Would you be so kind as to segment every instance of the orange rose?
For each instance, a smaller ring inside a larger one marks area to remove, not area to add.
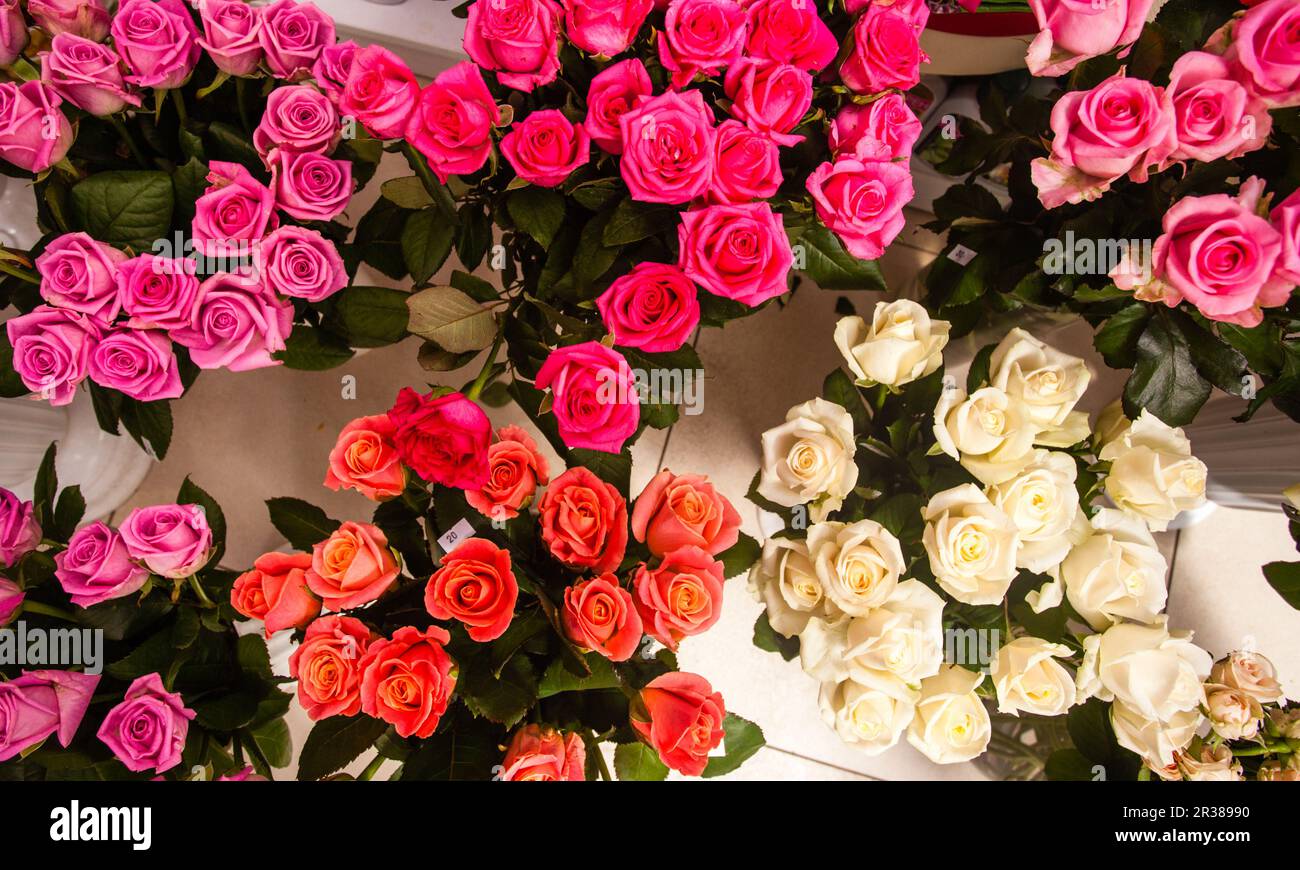
[[[637,540],[646,543],[653,555],[662,556],[683,546],[696,546],[716,555],[736,544],[739,534],[740,516],[729,501],[716,490],[706,477],[699,475],[676,475],[666,469],[655,476],[644,489],[635,504],[631,519],[632,533]]]
[[[518,593],[517,582],[513,573],[509,553],[483,538],[469,538],[459,543],[429,580],[425,595],[426,610],[436,619],[455,619],[465,624],[470,638],[480,642],[493,640],[505,632],[511,622]]]
[[[345,488],[355,489],[371,500],[379,501],[401,495],[406,483],[406,473],[393,441],[394,425],[386,414],[358,418],[347,424],[341,431],[329,455],[329,466],[324,485],[335,491]]]
[[[648,717],[648,722],[634,715],[631,720],[632,726],[658,753],[662,761],[671,768],[691,776],[699,776],[706,766],[709,752],[720,744],[724,736],[723,723],[726,713],[723,699],[703,677],[685,672],[668,672],[650,682],[639,695]]]
[[[502,781],[585,781],[585,746],[577,733],[562,735],[552,727],[529,723],[515,732],[503,761]]]
[[[636,607],[647,633],[675,651],[682,637],[700,634],[716,623],[721,614],[724,576],[723,565],[702,548],[688,546],[672,551],[654,571],[641,564],[634,581]]]
[[[310,719],[319,720],[338,715],[354,716],[361,710],[361,661],[374,637],[371,631],[360,621],[352,617],[326,616],[315,620],[308,628],[303,641],[291,655],[289,663],[291,677],[298,681],[298,699]]]
[[[399,566],[383,532],[376,526],[364,523],[345,522],[326,540],[314,546],[307,581],[309,588],[322,598],[326,609],[337,611],[357,607],[375,600],[393,583],[399,572]]]
[[[306,579],[306,572],[311,566],[311,556],[304,553],[287,554],[272,552],[255,559],[253,569],[236,578],[231,591],[231,602],[236,611],[247,617],[262,620],[267,638],[282,629],[303,627],[320,613],[321,602],[310,593]]]
[[[565,565],[579,570],[588,568],[598,573],[612,571],[621,563],[625,553],[628,533],[626,503],[616,488],[584,467],[574,467],[557,477],[539,500],[539,517],[543,539],[553,556]]]
[[[489,447],[488,454],[489,467],[488,482],[482,489],[466,491],[465,496],[468,503],[482,514],[492,519],[513,519],[532,498],[539,484],[547,484],[549,477],[548,463],[538,450],[536,444],[522,428],[515,426],[504,426],[497,432],[499,440]]]
[[[620,586],[615,575],[606,573],[594,578],[579,582],[565,591],[562,619],[566,632],[572,641],[582,647],[593,650],[613,661],[625,661],[635,652],[642,635],[642,621],[635,608],[630,593]]]
[[[434,733],[449,704],[457,679],[457,667],[443,646],[451,639],[444,629],[432,625],[422,633],[414,627],[406,626],[395,632],[391,639],[378,639],[371,644],[362,660],[361,710],[366,714],[390,723],[402,737],[428,738]]]

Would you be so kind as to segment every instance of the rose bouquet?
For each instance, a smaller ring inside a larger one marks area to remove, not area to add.
[[[1097,327],[1095,345],[1109,366],[1133,370],[1124,392],[1124,409],[1132,417],[1145,408],[1174,426],[1189,423],[1215,388],[1248,400],[1242,420],[1268,400],[1292,418],[1300,419],[1300,346],[1296,339],[1298,173],[1290,155],[1296,150],[1300,97],[1294,36],[1300,5],[1291,0],[1250,3],[1171,0],[1148,25],[1151,0],[1127,0],[1091,6],[1046,0],[1032,4],[1041,30],[1028,51],[1028,67],[1037,76],[1064,76],[1049,90],[1045,82],[991,82],[983,89],[979,120],[962,119],[955,139],[937,140],[926,151],[942,171],[968,177],[935,202],[935,230],[948,230],[949,250],[933,266],[926,281],[929,307],[963,332],[986,318],[1024,308],[1075,311]],[[977,180],[991,174],[1006,179],[1006,202]]]
[[[1091,381],[1086,365],[1017,329],[977,354],[962,388],[942,364],[951,324],[931,318],[913,301],[880,302],[870,320],[851,315],[838,322],[834,337],[851,375],[838,368],[826,378],[822,396],[791,409],[785,423],[762,435],[764,461],[749,498],[786,521],[749,572],[751,588],[766,609],[755,628],[755,644],[793,658],[818,682],[823,719],[848,743],[870,754],[883,752],[903,738],[937,764],[971,760],[988,750],[1012,758],[1021,774],[1068,778],[1228,778],[1294,775],[1295,725],[1268,660],[1247,650],[1218,661],[1166,624],[1167,563],[1151,534],[1203,500],[1204,470],[1183,433],[1146,411],[1131,421],[1113,404],[1090,430],[1088,416],[1074,407]]]
[[[24,502],[0,488],[0,746],[0,779],[195,779],[267,777],[291,760],[290,736],[283,718],[292,696],[278,689],[262,637],[235,633],[237,614],[225,599],[236,575],[217,567],[225,545],[223,513],[205,492],[187,479],[174,503],[134,509],[116,529],[100,521],[82,525],[84,503],[77,485],[58,491],[52,446],[40,468],[34,502]]]
[[[757,543],[739,532],[739,514],[703,476],[660,471],[630,506],[625,482],[615,486],[579,464],[555,470],[523,429],[509,425],[494,432],[482,408],[461,394],[439,389],[422,396],[407,388],[387,413],[359,418],[345,426],[329,458],[326,487],[353,489],[377,503],[370,521],[335,521],[305,501],[284,498],[268,501],[272,521],[299,553],[267,553],[233,583],[230,602],[243,614],[263,621],[266,632],[292,631],[299,643],[288,664],[300,704],[315,723],[300,756],[300,779],[329,777],[372,749],[376,753],[360,777],[369,780],[386,758],[399,762],[401,779],[581,780],[611,777],[599,745],[610,741],[619,779],[664,779],[670,768],[692,776],[729,773],[764,744],[760,728],[730,712],[704,677],[676,670],[675,652],[682,640],[705,631],[720,618],[725,578],[742,572],[757,554]]]
[[[383,52],[336,41],[332,20],[312,4],[283,0],[255,8],[237,0],[202,0],[194,10],[178,0],[124,0],[111,14],[100,0],[51,0],[0,6],[0,59],[7,79],[0,83],[0,172],[33,180],[41,238],[32,251],[0,251],[0,304],[18,307],[0,342],[4,395],[37,394],[55,404],[66,404],[86,382],[102,427],[116,433],[120,425],[161,458],[172,435],[168,400],[181,396],[201,369],[249,370],[277,364],[318,369],[342,363],[358,348],[394,342],[405,335],[403,293],[352,284],[361,255],[383,237],[363,223],[355,232],[341,219],[357,187],[372,177],[383,145],[357,126],[345,87],[353,59]]]

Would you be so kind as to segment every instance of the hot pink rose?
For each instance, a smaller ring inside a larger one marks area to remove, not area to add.
[[[535,87],[553,82],[559,72],[558,45],[563,11],[559,5],[551,0],[479,0],[469,7],[463,40],[464,50],[479,67],[495,72],[501,85],[530,93]]]
[[[53,306],[90,315],[104,323],[112,322],[121,308],[116,278],[117,268],[128,259],[125,253],[109,245],[97,241],[83,231],[57,236],[34,261],[41,278],[40,295]]]
[[[269,188],[258,181],[240,164],[217,161],[209,163],[208,188],[196,201],[196,212],[192,225],[193,240],[204,253],[215,256],[223,252],[242,254],[237,243],[257,241],[276,225],[275,196]]]
[[[695,547],[716,555],[735,545],[739,536],[740,516],[730,502],[702,475],[675,475],[666,468],[651,479],[636,501],[631,519],[631,531],[636,540],[646,543],[652,554],[662,556],[684,547]]]
[[[641,691],[640,699],[647,718],[634,714],[630,722],[640,736],[652,746],[666,765],[687,775],[699,776],[707,765],[709,752],[720,744],[724,735],[723,724],[726,714],[723,698],[703,677],[685,672],[669,672],[654,679]]]
[[[739,3],[732,0],[670,0],[666,13],[663,32],[657,35],[658,54],[661,62],[671,75],[672,87],[682,90],[697,74],[714,75],[740,58],[748,36],[748,17]]]
[[[751,57],[792,64],[800,69],[811,72],[819,70],[831,63],[838,52],[838,42],[819,15],[816,5],[806,0],[748,0],[744,5],[749,19],[747,53]]]
[[[689,338],[699,324],[700,310],[695,284],[674,265],[644,261],[616,280],[595,300],[603,322],[618,346],[637,348],[652,353],[678,350]]]
[[[151,401],[178,398],[184,391],[180,377],[177,359],[167,334],[158,330],[138,330],[128,326],[106,331],[91,352],[88,362],[88,373],[91,380],[100,386],[115,390],[141,401]]]
[[[625,661],[633,655],[639,645],[643,630],[643,624],[630,593],[619,585],[617,577],[611,573],[604,573],[596,577],[579,582],[565,590],[562,620],[568,638],[583,648],[592,650],[613,661]]]
[[[1172,103],[1178,145],[1169,157],[1169,161],[1195,160],[1209,163],[1223,157],[1235,158],[1264,146],[1272,127],[1272,118],[1261,102],[1254,98],[1243,85],[1233,79],[1231,65],[1221,57],[1204,52],[1188,52],[1178,59],[1171,72],[1167,93]]]
[[[708,201],[714,203],[745,203],[773,196],[779,188],[783,178],[779,162],[779,146],[767,135],[755,132],[737,120],[727,120],[718,126],[716,132],[713,174],[707,196]]]
[[[265,634],[269,637],[281,630],[305,627],[320,614],[321,604],[311,593],[307,584],[307,573],[312,564],[312,555],[304,553],[289,554],[272,552],[259,557],[254,561],[253,569],[242,574],[235,580],[231,592],[231,604],[241,614],[249,618],[263,621]]]
[[[446,631],[436,626],[430,626],[423,632],[408,625],[397,630],[390,639],[377,639],[369,646],[362,661],[361,710],[392,725],[401,737],[425,739],[433,735],[450,702],[458,678],[458,668],[444,648],[451,638]]]
[[[144,254],[120,264],[117,271],[117,287],[123,310],[129,316],[128,325],[138,329],[154,328],[164,330],[176,329],[189,325],[199,293],[199,283],[195,275],[196,268],[193,260],[161,258],[150,254]]]
[[[8,338],[14,349],[14,367],[26,387],[57,407],[71,402],[80,383],[86,376],[89,354],[100,333],[100,327],[95,320],[79,313],[39,305],[30,313],[12,318],[5,323]]]
[[[33,502],[21,501],[12,491],[0,486],[0,565],[12,566],[23,556],[35,549],[40,544],[42,537],[42,529],[35,519]]]
[[[1040,32],[1030,45],[1025,59],[1032,75],[1054,77],[1064,75],[1084,60],[1108,53],[1118,47],[1130,45],[1138,39],[1154,0],[1110,0],[1104,3],[1096,3],[1091,0],[1029,0],[1029,5],[1037,20]]]
[[[255,259],[263,281],[268,289],[285,297],[300,298],[310,302],[320,302],[347,286],[348,279],[344,264],[333,242],[314,230],[293,225],[285,225],[269,234],[257,245]]]
[[[339,100],[339,108],[343,114],[357,118],[373,137],[384,139],[400,138],[404,133],[419,96],[420,89],[414,75],[404,61],[392,52],[378,45],[372,45],[356,52],[350,63],[347,80]]]
[[[37,24],[52,37],[66,32],[100,43],[109,33],[111,16],[102,0],[29,0],[26,4],[29,13]]]
[[[549,726],[530,723],[519,728],[512,738],[502,764],[501,781],[584,781],[586,751],[582,738],[575,732],[564,735]]]
[[[1281,234],[1255,212],[1264,183],[1256,177],[1243,182],[1237,198],[1224,194],[1182,198],[1167,210],[1162,221],[1163,232],[1152,249],[1155,275],[1209,319],[1251,327],[1262,321],[1261,308],[1286,304],[1294,285],[1273,272],[1284,247]],[[1167,299],[1167,304],[1177,305],[1177,296]]]
[[[0,66],[10,66],[23,51],[29,42],[28,27],[19,0],[0,0]]]
[[[0,682],[0,762],[7,761],[54,735],[65,749],[70,745],[85,715],[100,677],[73,671],[39,670],[22,672],[18,678]]]
[[[81,607],[88,607],[107,601],[131,595],[139,590],[149,578],[149,570],[135,563],[132,559],[120,534],[102,522],[95,522],[77,530],[68,541],[67,549],[54,557],[56,567],[55,576],[73,603]]]
[[[166,690],[158,673],[150,673],[136,679],[127,690],[124,700],[109,711],[97,732],[98,736],[128,769],[135,772],[151,769],[162,773],[180,764],[188,733],[189,723],[197,714],[185,706],[181,695]]]
[[[7,578],[0,576],[0,627],[7,625],[24,602],[26,594],[17,585]]]
[[[587,96],[587,114],[584,127],[598,147],[610,154],[622,154],[624,149],[620,119],[636,105],[638,98],[651,96],[654,90],[647,71],[640,58],[630,58],[608,67],[592,79]]]
[[[485,516],[494,519],[513,519],[532,499],[539,485],[545,485],[549,479],[549,465],[533,440],[525,431],[516,426],[504,426],[497,433],[498,440],[489,447],[488,459],[489,465],[488,481],[481,489],[465,491],[467,503]]]
[[[538,505],[539,522],[543,541],[552,555],[565,566],[578,571],[589,570],[599,573],[612,571],[621,563],[625,554],[628,534],[626,502],[614,486],[602,480],[585,467],[575,466],[557,477],[542,495]]]
[[[354,41],[348,40],[325,46],[312,69],[312,77],[337,106],[348,81],[352,64],[360,48]],[[235,3],[243,0],[234,0]]]
[[[93,116],[106,116],[121,111],[126,105],[141,106],[140,97],[126,90],[118,55],[110,48],[71,33],[62,33],[54,37],[49,51],[42,53],[41,80],[62,97]]]
[[[893,160],[909,157],[915,143],[920,137],[922,126],[906,103],[905,98],[898,94],[889,94],[865,106],[847,105],[839,111],[830,128],[828,139],[834,157],[854,156],[862,160]]]
[[[334,106],[324,94],[312,87],[304,85],[278,87],[269,95],[263,116],[252,137],[254,145],[263,158],[276,148],[286,151],[329,153],[340,140],[341,134],[339,118]]]
[[[803,137],[789,133],[799,124],[811,105],[812,95],[812,76],[794,65],[771,61],[762,61],[745,58],[729,66],[724,81],[725,94],[732,100],[731,113],[753,130],[767,134],[780,145],[792,146],[802,141]]]
[[[672,91],[641,101],[630,111],[621,116],[620,123],[624,151],[619,163],[622,176],[633,198],[642,202],[684,203],[703,195],[707,191],[713,172],[715,134],[712,114],[705,105],[700,90],[689,90],[682,92]]]
[[[565,33],[570,42],[591,54],[612,57],[627,49],[644,23],[653,6],[653,0],[563,0],[565,15]]]
[[[345,488],[355,489],[369,499],[377,501],[388,499],[401,494],[406,484],[406,475],[393,440],[395,428],[388,416],[382,414],[358,418],[345,425],[329,455],[329,467],[324,482],[325,486],[335,491]]]
[[[793,254],[784,227],[783,218],[764,203],[716,205],[684,212],[679,228],[680,268],[707,291],[754,307],[787,291],[786,279],[793,262]]]
[[[300,79],[308,75],[325,47],[335,44],[336,34],[333,19],[310,2],[298,2],[294,0],[277,0],[259,10],[262,24],[259,36],[267,64],[273,76],[282,79]]]
[[[560,110],[548,109],[531,113],[521,122],[515,124],[511,130],[501,141],[501,151],[520,178],[542,187],[554,187],[560,184],[578,167],[588,162],[590,155],[590,137],[583,126],[572,124]]]
[[[860,160],[854,157],[843,157],[832,163],[823,163],[808,177],[807,188],[813,199],[817,215],[840,239],[848,251],[858,258],[870,260],[878,258],[903,228],[905,221],[902,210],[914,195],[911,175],[906,163],[876,160]]]
[[[291,303],[277,299],[255,278],[227,273],[217,273],[200,284],[198,299],[189,324],[172,332],[172,339],[190,349],[191,360],[202,369],[227,368],[233,371],[246,371],[280,364],[271,354],[285,349],[285,341],[292,328],[293,310]]]
[[[1273,208],[1270,217],[1273,227],[1280,233],[1282,240],[1282,248],[1277,265],[1278,274],[1286,280],[1300,285],[1300,190],[1293,193]]]
[[[700,634],[715,624],[721,616],[724,578],[723,565],[705,550],[691,546],[675,549],[665,557],[659,567],[652,569],[642,563],[634,578],[635,601],[645,632],[675,651],[683,638]]]
[[[500,122],[500,112],[482,77],[478,67],[469,62],[462,62],[442,72],[421,92],[418,104],[410,116],[406,131],[406,139],[427,158],[430,168],[444,184],[453,175],[469,175],[481,169],[486,163],[492,151],[492,129]]]
[[[71,146],[74,135],[70,124],[60,107],[62,100],[55,92],[39,81],[30,81],[20,84],[9,82],[0,83],[0,158],[26,171],[40,173],[62,160]]]
[[[1237,67],[1244,82],[1270,108],[1288,107],[1300,104],[1300,7],[1292,0],[1267,0],[1251,8],[1231,26],[1232,41],[1224,57]]]
[[[186,578],[200,571],[212,556],[214,539],[202,506],[191,504],[166,504],[139,508],[132,511],[120,527],[119,531],[128,553],[135,559],[142,561],[153,573],[172,579]]]
[[[326,609],[340,611],[359,607],[376,600],[392,586],[400,571],[400,566],[383,531],[371,523],[343,522],[326,540],[314,545],[310,569],[305,577],[308,587],[321,598]]]
[[[553,349],[534,380],[536,387],[542,390],[551,389],[553,396],[552,406],[560,436],[568,448],[583,448],[612,453],[620,452],[625,441],[635,433],[640,421],[639,399],[632,370],[621,354],[593,340]]]
[[[264,56],[261,40],[263,20],[259,11],[242,0],[199,0],[199,9],[204,35],[198,42],[221,71],[238,76],[251,76]]]
[[[353,191],[352,166],[350,161],[333,159],[318,153],[288,151],[277,149],[268,154],[267,161],[272,173],[272,183],[276,204],[290,216],[303,221],[331,221],[346,209]]]
[[[919,47],[919,36],[928,18],[928,11],[914,20],[907,14],[891,6],[871,5],[855,22],[852,32],[853,46],[850,54],[840,67],[840,76],[844,84],[855,93],[869,94],[892,88],[908,90],[919,82],[919,65],[930,60]]]
[[[289,661],[290,676],[298,681],[298,700],[309,718],[316,721],[335,716],[355,716],[361,709],[362,660],[375,637],[363,622],[352,617],[329,615],[317,619],[309,625],[302,642],[293,652]]]
[[[403,462],[425,481],[467,490],[481,488],[488,479],[488,449],[492,431],[490,421],[478,405],[460,393],[422,396],[409,388],[402,388],[387,415],[395,427],[393,439]]]
[[[132,73],[125,80],[139,86],[161,89],[174,89],[187,81],[201,53],[198,41],[198,32],[187,8],[180,0],[126,0],[119,7],[111,25],[114,46]]]

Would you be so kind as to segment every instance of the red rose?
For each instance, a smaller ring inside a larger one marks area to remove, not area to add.
[[[413,626],[400,628],[390,639],[378,639],[371,644],[362,660],[361,709],[366,714],[392,724],[401,737],[428,738],[434,733],[449,704],[457,679],[457,667],[443,646],[451,639],[445,630],[432,625],[422,633]]]
[[[566,632],[571,640],[583,648],[594,650],[612,661],[625,661],[631,657],[639,645],[643,630],[642,621],[636,610],[630,593],[619,585],[616,575],[605,573],[597,577],[579,582],[565,591],[562,619]]]
[[[395,427],[394,442],[404,463],[424,480],[462,489],[480,489],[486,481],[488,474],[488,449],[491,436],[491,423],[479,406],[459,393],[423,397],[408,387],[401,390],[388,416]]]
[[[615,487],[602,480],[586,468],[575,467],[558,476],[539,500],[539,515],[543,540],[554,557],[567,566],[577,569],[588,569],[600,573],[611,571],[620,564],[624,556],[628,535],[626,503]]]
[[[424,599],[427,612],[436,619],[455,619],[465,624],[470,638],[480,642],[490,641],[502,635],[510,624],[518,594],[518,588],[508,552],[481,538],[469,538],[457,545],[429,580]]]
[[[655,679],[641,691],[640,698],[649,718],[647,722],[634,715],[631,721],[633,727],[659,754],[662,761],[671,768],[691,776],[699,776],[707,765],[708,753],[720,744],[724,736],[723,723],[726,713],[723,699],[702,676],[684,672],[669,672]]]
[[[724,575],[722,563],[717,561],[707,552],[697,547],[687,546],[674,551],[666,557],[658,568],[652,570],[642,563],[634,580],[636,594],[635,603],[646,633],[675,651],[682,637],[698,635],[715,624],[721,615]]]
[[[303,627],[320,613],[321,602],[311,594],[306,581],[306,572],[311,568],[312,556],[305,553],[288,554],[272,552],[255,559],[253,569],[236,578],[231,591],[231,603],[238,612],[249,618],[263,620],[267,637],[282,629]]]
[[[319,720],[338,715],[353,716],[361,710],[362,660],[375,636],[361,621],[351,617],[325,616],[311,623],[300,646],[294,651],[289,660],[290,676],[298,681],[298,700],[310,719]]]

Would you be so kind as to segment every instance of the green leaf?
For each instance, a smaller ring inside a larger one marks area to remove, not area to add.
[[[1054,751],[1049,757],[1045,766],[1045,774],[1050,781],[1091,781],[1095,780],[1094,764],[1078,751],[1070,748],[1062,748]]]
[[[1075,748],[1094,763],[1106,764],[1113,760],[1120,750],[1110,723],[1110,704],[1094,698],[1071,709],[1067,716],[1067,728]]]
[[[733,772],[765,745],[765,741],[761,728],[756,724],[729,712],[724,719],[724,755],[711,757],[702,775],[705,779],[724,775]]]
[[[176,223],[188,227],[194,218],[195,202],[203,193],[207,186],[208,167],[200,158],[192,157],[188,162],[178,168],[171,176],[174,198],[177,210]]]
[[[491,218],[481,205],[473,203],[466,203],[459,208],[460,223],[456,238],[455,249],[462,266],[467,269],[476,269],[482,262],[493,241],[493,226]]]
[[[1300,609],[1300,562],[1288,562],[1274,561],[1263,566],[1263,572],[1270,586],[1293,608]]]
[[[212,730],[226,732],[236,730],[250,723],[257,711],[257,700],[245,692],[237,690],[214,696],[210,696],[193,703],[197,724]]]
[[[338,528],[340,523],[328,517],[322,509],[303,500],[290,497],[277,497],[266,501],[272,523],[296,550],[311,551],[314,545],[324,540]]]
[[[886,283],[877,263],[860,259],[847,252],[838,238],[825,226],[817,224],[792,235],[791,241],[795,251],[797,266],[802,253],[803,271],[823,290],[872,290],[883,292],[887,290]]]
[[[462,292],[450,286],[442,285],[418,291],[407,298],[409,313],[408,331],[433,342],[444,350],[453,353],[482,350],[492,344],[496,334],[496,323],[492,312]]]
[[[868,432],[870,427],[870,418],[857,387],[849,376],[841,369],[837,368],[828,374],[823,383],[822,394],[825,399],[841,406],[847,411],[852,419],[855,432],[861,434]]]
[[[724,567],[724,577],[729,578],[748,572],[749,568],[761,557],[762,547],[755,539],[741,532],[735,545],[718,554],[716,558],[722,562]]]
[[[55,515],[55,500],[58,489],[56,464],[57,460],[57,443],[51,443],[44,453],[35,478],[33,504],[34,508],[34,518],[43,525],[52,521]]]
[[[490,303],[498,301],[501,294],[499,289],[484,279],[460,270],[453,270],[449,281],[450,285],[480,303]]]
[[[353,242],[350,248],[352,260],[359,259],[396,281],[404,278],[408,273],[402,241],[407,220],[412,213],[381,197],[358,222]]]
[[[401,248],[404,261],[412,278],[417,285],[424,284],[440,269],[450,253],[454,242],[457,227],[435,209],[430,208],[414,213],[406,222],[401,235]]]
[[[216,565],[220,560],[225,548],[227,529],[224,514],[218,503],[209,494],[186,477],[182,484],[177,497],[177,504],[194,504],[202,508],[213,537],[214,553],[209,564]]]
[[[510,193],[506,201],[507,210],[516,227],[538,242],[544,248],[549,248],[564,221],[565,213],[564,197],[558,191],[531,185]]]
[[[387,722],[364,715],[350,717],[336,716],[322,720],[313,727],[308,736],[299,759],[298,776],[299,781],[318,780],[345,767],[374,743],[388,728]]]
[[[418,177],[412,175],[390,179],[381,185],[381,195],[386,199],[403,208],[414,210],[419,210],[434,204],[433,200]]]
[[[1138,343],[1147,326],[1151,311],[1149,305],[1139,302],[1125,307],[1106,320],[1098,330],[1094,338],[1094,345],[1109,367],[1120,369],[1133,368],[1137,358]]]
[[[292,737],[287,724],[283,718],[275,718],[249,732],[254,744],[273,768],[286,768],[292,761]]]
[[[142,402],[123,395],[120,410],[121,423],[136,442],[160,460],[165,459],[173,433],[173,418],[169,401]]]
[[[349,286],[335,296],[335,305],[330,317],[330,323],[351,347],[381,347],[397,343],[406,336],[409,314],[407,306],[408,293],[395,289],[372,286]]]
[[[568,670],[561,659],[552,660],[538,684],[538,698],[543,699],[565,692],[618,688],[620,684],[609,660],[595,652],[585,655],[584,659],[591,671],[588,677],[578,677]]]
[[[1245,355],[1221,339],[1190,316],[1179,310],[1171,313],[1188,342],[1193,362],[1202,377],[1216,387],[1232,395],[1242,396],[1246,384],[1247,360]]]
[[[601,243],[608,248],[619,248],[674,229],[680,222],[680,214],[677,208],[670,205],[639,202],[628,196],[619,202],[602,231]]]
[[[625,447],[623,451],[617,454],[583,448],[569,449],[569,466],[580,465],[587,468],[603,480],[614,485],[625,498],[629,497],[632,460],[629,447]]]
[[[1138,342],[1136,363],[1123,393],[1125,415],[1134,420],[1144,407],[1170,426],[1182,426],[1191,422],[1210,394],[1211,386],[1197,370],[1186,338],[1174,319],[1161,311],[1156,311]]]
[[[130,681],[148,673],[162,673],[166,671],[175,653],[172,627],[168,625],[141,642],[137,643],[127,655],[109,664],[104,670],[110,676],[123,681]]]
[[[765,651],[778,653],[786,661],[790,661],[798,657],[800,650],[800,640],[798,636],[787,638],[779,634],[771,627],[767,612],[764,610],[755,622],[752,641],[754,646]]]
[[[667,778],[669,769],[662,761],[656,751],[647,745],[639,742],[618,744],[615,749],[615,773],[620,781],[661,781]]]
[[[526,656],[514,656],[495,674],[487,661],[481,658],[471,663],[461,661],[461,677],[456,687],[458,696],[473,713],[509,728],[518,723],[537,702],[539,686],[530,661]]]
[[[401,776],[402,781],[490,781],[497,771],[502,755],[499,745],[507,737],[500,729],[489,727],[471,718],[460,706],[446,715],[437,732],[422,743],[403,765]]]
[[[315,371],[326,370],[344,364],[354,356],[352,349],[342,340],[323,329],[300,324],[296,325],[286,340],[286,349],[275,354],[275,358],[284,362],[286,367],[297,370]]]
[[[967,377],[967,393],[972,393],[987,383],[989,376],[991,356],[997,344],[989,344],[980,349],[973,359]]]
[[[98,241],[139,251],[149,251],[156,240],[167,237],[171,224],[174,205],[172,178],[165,172],[148,170],[112,170],[93,174],[73,186],[71,196],[73,210],[80,227]]]
[[[587,288],[607,272],[619,256],[620,248],[605,247],[602,240],[605,229],[614,213],[610,210],[595,215],[584,225],[575,250],[571,257],[571,268],[574,279],[580,287]]]

